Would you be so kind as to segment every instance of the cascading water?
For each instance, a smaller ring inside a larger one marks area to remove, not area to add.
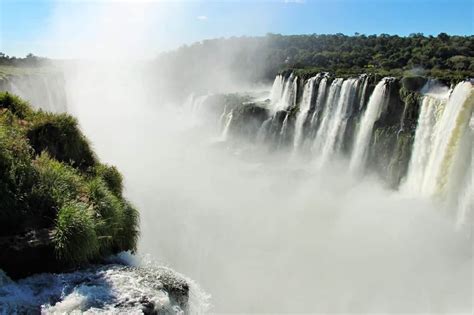
[[[335,98],[336,105],[329,121],[328,122],[328,128],[321,154],[318,158],[318,162],[319,166],[324,165],[334,154],[340,150],[343,135],[344,135],[348,117],[348,108],[353,105],[359,81],[358,79],[346,79],[341,86],[341,91],[336,100]]]
[[[335,108],[335,103],[339,98],[339,94],[343,83],[343,79],[335,79],[330,86],[327,99],[325,103],[324,109],[319,127],[316,133],[316,137],[313,146],[313,152],[318,156],[320,155],[323,149],[325,141],[329,132],[330,124],[332,118],[334,114]]]
[[[321,80],[318,87],[316,103],[314,107],[313,113],[311,117],[310,124],[310,139],[314,138],[314,133],[316,132],[321,114],[323,112],[326,99],[328,78],[325,73],[324,76]]]
[[[311,78],[306,82],[304,87],[302,100],[299,106],[299,110],[298,114],[296,118],[295,128],[295,132],[293,145],[295,150],[297,150],[301,143],[303,130],[303,125],[306,119],[311,106],[311,102],[313,97],[314,89],[314,83],[318,80],[320,75],[319,74],[316,76]]]
[[[424,181],[424,177],[426,173],[427,162],[432,148],[435,131],[438,127],[438,123],[446,105],[446,99],[429,96],[425,96],[423,99],[414,141],[413,150],[409,165],[407,177],[404,187],[407,191],[412,192],[417,194],[421,193],[422,186],[421,185]]]
[[[276,80],[274,84],[276,86],[272,88],[271,99],[273,111],[274,113],[281,110],[285,110],[295,105],[296,104],[297,90],[297,77],[292,74],[286,79],[281,76],[281,80]]]
[[[231,110],[226,116],[224,128],[223,128],[221,136],[221,141],[226,141],[228,136],[229,130],[230,127],[232,122],[233,116],[233,111]]]
[[[467,146],[461,146],[463,137],[469,129],[468,125],[472,114],[474,102],[471,83],[464,82],[457,85],[452,92],[447,102],[444,110],[433,128],[432,135],[429,142],[423,139],[420,131],[420,137],[416,137],[414,147],[420,146],[424,152],[430,152],[422,157],[418,155],[413,155],[413,161],[422,160],[426,165],[422,176],[422,180],[418,183],[420,192],[425,195],[429,196],[446,194],[450,189],[449,185],[455,185],[452,175],[456,167],[456,162],[461,163],[467,159],[472,159],[472,142],[467,141]],[[406,182],[411,184],[415,181],[409,176]],[[408,174],[410,175],[414,174],[414,171]],[[422,123],[420,127],[425,126]]]
[[[47,73],[36,73],[21,75],[9,75],[0,82],[0,91],[6,91],[15,94],[28,101],[35,107],[52,112],[58,113],[67,112],[67,102],[64,79],[60,72]]]
[[[275,104],[281,99],[285,85],[285,80],[283,76],[278,74],[275,78],[270,94],[270,98],[271,104]]]
[[[263,144],[266,138],[268,131],[269,128],[272,122],[273,117],[270,117],[263,122],[258,131],[257,134],[256,141],[257,139],[257,144]]]
[[[366,75],[363,75],[362,80],[363,78],[363,83],[362,90],[360,94],[360,102],[359,102],[357,110],[360,111],[362,110],[362,105],[363,107],[366,96],[367,92],[368,82],[369,81]]]
[[[354,143],[353,150],[350,162],[350,169],[354,172],[359,172],[364,168],[366,160],[373,128],[376,121],[380,116],[384,109],[387,102],[386,92],[388,87],[388,78],[383,78],[376,86],[370,98],[366,109],[360,122],[356,138]]]

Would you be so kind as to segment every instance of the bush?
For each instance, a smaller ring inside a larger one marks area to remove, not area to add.
[[[0,92],[0,107],[8,110],[21,119],[24,119],[31,115],[33,111],[27,102],[23,101],[17,96],[11,94],[7,92]]]
[[[67,264],[77,264],[85,262],[98,256],[98,246],[97,237],[95,231],[95,226],[92,214],[85,203],[77,202],[69,202],[61,207],[56,220],[53,236],[54,247],[59,260]]]
[[[91,180],[88,184],[90,202],[93,207],[97,224],[96,225],[96,232],[99,239],[100,252],[104,254],[109,254],[127,250],[134,251],[136,248],[136,244],[138,237],[138,211],[125,200],[118,197],[109,189],[102,178],[97,177]]]
[[[138,239],[139,235],[139,213],[128,201],[124,201],[123,206],[123,210],[121,213],[121,222],[118,233],[116,239],[115,246],[122,251],[128,251],[135,252]]]
[[[35,118],[34,124],[26,133],[31,145],[37,154],[46,151],[58,161],[68,163],[74,167],[84,170],[96,164],[96,158],[86,139],[78,127],[76,119],[66,114],[52,114],[40,112]]]
[[[31,193],[30,202],[36,206],[40,214],[49,218],[54,218],[59,208],[69,201],[77,199],[82,195],[84,200],[86,198],[85,183],[76,170],[69,166],[51,158],[47,152],[43,152],[33,163],[35,169],[37,173],[37,181],[33,188]]]
[[[93,207],[97,224],[96,226],[99,239],[100,249],[103,254],[111,254],[113,251],[113,242],[119,231],[121,221],[122,204],[118,197],[113,194],[107,187],[103,180],[100,178],[96,178],[88,183],[89,195],[91,204]]]
[[[27,213],[28,209],[28,205],[26,201],[28,197],[28,192],[33,184],[35,172],[31,165],[31,149],[26,140],[21,136],[21,132],[17,129],[12,127],[8,128],[0,124],[0,234],[8,233],[18,226]]]
[[[123,185],[123,177],[118,171],[116,167],[103,164],[100,164],[95,167],[95,171],[96,175],[102,178],[110,191],[112,191],[115,195],[120,196],[122,195]]]

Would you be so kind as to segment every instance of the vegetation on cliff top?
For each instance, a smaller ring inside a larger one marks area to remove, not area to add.
[[[138,234],[138,212],[122,195],[122,177],[115,167],[101,164],[93,152],[87,140],[81,132],[75,119],[67,114],[54,114],[33,110],[26,102],[15,96],[8,93],[0,93],[0,197],[0,236],[19,235],[32,230],[48,229],[52,246],[58,263],[72,267],[110,254],[128,250],[135,251]]]
[[[201,87],[206,92],[206,87],[221,84],[223,74],[230,75],[232,80],[236,82],[272,81],[276,74],[286,69],[297,69],[303,73],[330,72],[338,76],[350,76],[366,73],[400,77],[408,75],[422,75],[440,79],[449,82],[461,80],[474,75],[474,36],[452,36],[442,33],[436,36],[425,36],[421,34],[413,34],[407,37],[386,34],[374,35],[357,34],[349,36],[343,34],[323,35],[319,34],[301,35],[289,35],[271,34],[261,37],[237,37],[206,40],[162,54],[157,59],[157,71],[168,79],[163,91],[172,90],[176,95],[187,94],[186,89],[195,91]],[[179,81],[179,86],[173,83]]]

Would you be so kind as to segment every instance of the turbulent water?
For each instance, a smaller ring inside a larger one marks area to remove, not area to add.
[[[15,282],[8,278],[5,274],[0,272],[0,314],[35,314],[40,312],[44,314],[67,314],[72,313],[105,314],[117,313],[124,314],[184,314],[184,312],[199,313],[206,301],[205,294],[198,295],[200,291],[192,290],[188,305],[184,305],[169,294],[166,290],[168,285],[178,286],[184,284],[194,285],[192,281],[181,276],[172,270],[167,268],[150,265],[138,268],[121,264],[109,264],[92,267],[70,273],[56,274],[39,274]],[[177,282],[171,284],[171,280]]]
[[[474,125],[472,83],[463,82],[450,89],[429,84],[418,94],[416,111],[405,108],[398,94],[398,82],[390,77],[375,82],[365,75],[354,78],[334,78],[325,73],[303,81],[294,74],[276,76],[268,101],[255,100],[251,106],[264,107],[266,115],[247,123],[239,108],[229,103],[213,105],[211,94],[190,96],[183,105],[163,106],[149,96],[151,90],[126,69],[119,73],[93,68],[67,77],[68,111],[74,113],[102,159],[117,165],[125,176],[126,194],[141,210],[141,238],[139,250],[195,280],[211,294],[215,312],[278,313],[286,312],[353,313],[469,313],[472,309],[472,230],[473,208],[472,159]],[[98,308],[120,310],[117,300],[135,292],[124,284],[111,280],[118,293],[115,300],[103,295],[96,300]],[[47,311],[76,298],[77,285],[68,287],[60,300],[40,300]],[[95,278],[108,277],[106,269],[92,272]],[[126,269],[117,272],[141,280],[133,271]],[[19,282],[12,285],[28,291],[28,283]],[[116,86],[128,86],[119,95]],[[149,295],[162,296],[159,290]]]

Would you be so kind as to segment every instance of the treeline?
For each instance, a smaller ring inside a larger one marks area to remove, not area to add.
[[[276,54],[281,61],[285,58],[284,62],[297,67],[313,66],[331,69],[346,68],[368,68],[372,67],[386,69],[414,68],[421,67],[428,70],[435,69],[445,69],[461,71],[474,71],[474,36],[449,36],[444,32],[435,37],[418,34],[413,34],[407,37],[393,36],[387,34],[375,35],[363,35],[347,36],[342,34],[330,35],[307,35],[295,36],[267,35],[271,50],[270,55]]]
[[[206,40],[162,54],[156,59],[161,72],[169,78],[178,80],[180,89],[205,89],[211,84],[219,85],[231,82],[255,82],[272,80],[279,71],[290,68],[349,73],[376,72],[387,74],[398,74],[414,70],[433,77],[443,77],[444,79],[472,77],[474,73],[474,36],[452,36],[442,33],[436,36],[425,36],[419,33],[404,37],[386,34],[374,35],[357,34],[349,36],[343,34],[325,35],[290,35],[268,34],[262,37],[237,37]]]
[[[8,66],[25,67],[36,67],[45,65],[51,62],[51,60],[47,58],[41,57],[36,56],[31,53],[27,54],[24,58],[19,57],[9,56],[2,52],[0,52],[0,65]]]

